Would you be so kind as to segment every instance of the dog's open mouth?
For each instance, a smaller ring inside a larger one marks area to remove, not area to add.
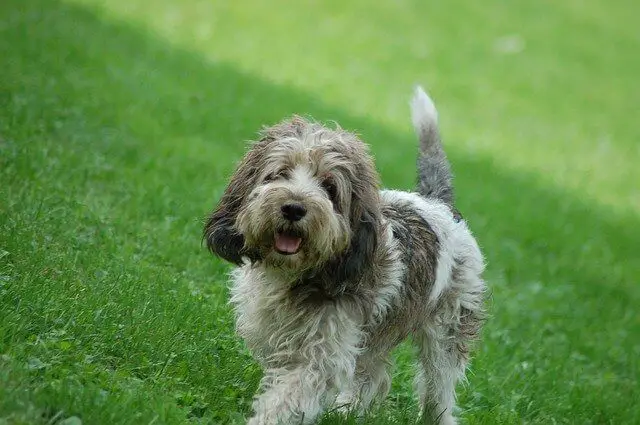
[[[299,234],[289,231],[282,231],[275,234],[275,248],[277,252],[283,255],[292,255],[297,253],[300,249],[302,239]]]

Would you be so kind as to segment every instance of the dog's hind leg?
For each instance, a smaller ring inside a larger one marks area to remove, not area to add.
[[[455,406],[455,387],[459,380],[463,378],[466,365],[466,361],[458,355],[451,343],[446,341],[446,335],[442,335],[436,330],[424,329],[416,333],[415,339],[418,346],[419,366],[416,378],[416,383],[421,409],[421,414],[424,424],[435,425],[448,425],[457,423],[453,415],[453,410]]]
[[[439,303],[439,310],[434,321],[424,326],[414,333],[414,339],[418,347],[418,351],[420,367],[416,378],[424,422],[426,424],[456,424],[453,412],[455,405],[455,387],[458,382],[464,379],[472,343],[477,339],[484,316],[482,305],[482,280],[473,279],[460,286],[454,285],[454,290],[444,294]]]

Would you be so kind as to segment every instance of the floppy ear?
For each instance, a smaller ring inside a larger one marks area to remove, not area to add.
[[[379,177],[372,158],[369,154],[367,146],[363,143],[353,143],[352,148],[358,161],[353,161],[356,165],[355,172],[352,178],[352,193],[350,218],[352,231],[353,232],[350,246],[337,268],[338,278],[355,283],[362,274],[367,266],[371,264],[378,245],[378,236],[381,224],[381,216],[379,190]]]
[[[352,223],[353,232],[349,248],[340,255],[324,264],[321,269],[314,271],[302,281],[313,282],[313,286],[320,286],[326,295],[332,297],[339,295],[348,290],[349,286],[355,286],[373,261],[379,241],[378,236],[380,225],[380,213],[376,210],[363,210],[359,215],[356,223]]]
[[[263,162],[268,144],[274,139],[264,138],[252,146],[246,154],[236,169],[217,206],[206,222],[203,236],[206,240],[209,250],[214,254],[232,263],[239,265],[243,262],[242,257],[246,256],[252,261],[260,260],[257,252],[249,251],[244,248],[244,236],[235,229],[235,223],[242,204],[255,185]]]
[[[381,216],[379,192],[379,179],[372,161],[364,151],[358,153],[359,162],[354,172],[350,210],[350,219],[352,234],[349,248],[344,252],[324,265],[312,278],[319,279],[318,283],[324,288],[325,293],[334,296],[348,290],[348,286],[358,284],[359,280],[373,261],[379,242],[378,237],[381,227]]]
[[[354,282],[362,275],[366,267],[371,264],[378,244],[379,217],[374,213],[370,211],[363,211],[361,215],[360,220],[352,237],[349,249],[340,258],[334,269],[333,274],[334,279],[339,282]]]

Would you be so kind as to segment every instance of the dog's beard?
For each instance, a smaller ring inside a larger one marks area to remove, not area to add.
[[[280,211],[281,206],[290,199],[291,195],[287,190],[263,190],[256,193],[238,215],[236,226],[245,239],[245,249],[257,252],[260,261],[268,267],[280,269],[290,274],[300,275],[309,270],[319,267],[328,260],[346,249],[349,241],[349,229],[347,220],[335,212],[330,201],[319,197],[308,197],[303,200],[307,213],[301,221],[291,222],[284,219]]]

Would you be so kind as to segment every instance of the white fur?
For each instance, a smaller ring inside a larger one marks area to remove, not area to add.
[[[417,130],[425,126],[437,125],[438,119],[438,114],[434,103],[421,86],[417,86],[415,89],[414,95],[411,101],[411,111],[413,126]]]
[[[347,301],[323,305],[314,310],[297,309],[287,301],[289,287],[282,285],[282,278],[264,267],[247,265],[234,271],[231,302],[235,305],[237,316],[237,330],[266,370],[260,385],[260,393],[254,403],[255,416],[249,424],[275,424],[281,421],[285,423],[311,423],[327,404],[334,400],[324,400],[322,396],[336,395],[339,388],[346,388],[353,378],[357,357],[360,351],[363,334],[361,327],[363,320]],[[296,417],[297,412],[305,412],[305,418]]]
[[[305,412],[304,423],[310,423],[328,404],[345,405],[358,404],[365,409],[378,394],[389,392],[390,380],[385,365],[366,356],[361,347],[366,346],[364,327],[381,323],[399,299],[405,271],[390,227],[386,227],[382,244],[388,248],[391,265],[383,273],[384,283],[375,295],[374,307],[368,317],[361,317],[361,310],[351,301],[346,300],[320,306],[316,309],[300,309],[290,304],[288,296],[290,287],[283,283],[288,280],[277,271],[261,266],[247,264],[232,271],[231,301],[237,314],[237,330],[266,371],[260,385],[259,394],[254,403],[255,416],[248,424],[300,423],[294,412]],[[355,379],[356,362],[366,369],[366,375]],[[371,382],[361,382],[365,376]]]
[[[438,239],[440,246],[435,282],[429,298],[432,302],[437,300],[442,293],[451,283],[450,277],[455,260],[456,251],[462,248],[459,243],[473,239],[464,221],[455,222],[448,206],[435,199],[425,198],[416,193],[393,190],[382,190],[381,194],[383,200],[389,203],[405,203],[411,205],[425,220],[431,227]]]
[[[393,190],[385,190],[381,192],[383,202],[394,204],[408,204],[425,219],[438,238],[440,248],[438,254],[435,283],[428,299],[434,304],[447,289],[452,289],[460,295],[450,304],[445,305],[445,313],[440,317],[458,320],[461,307],[474,311],[482,309],[479,303],[481,299],[476,295],[484,291],[484,283],[480,277],[484,269],[483,257],[475,239],[464,221],[455,222],[448,206],[436,199],[425,198],[416,193]],[[421,366],[416,377],[416,388],[420,396],[420,404],[423,408],[429,401],[436,415],[445,412],[440,420],[441,424],[453,425],[457,423],[452,413],[455,403],[455,384],[465,377],[466,362],[454,363],[443,346],[450,337],[442,332],[442,328],[435,326],[424,326],[415,336]],[[454,264],[458,267],[459,280],[451,279]],[[464,262],[456,264],[455,258],[464,258]]]
[[[484,283],[480,277],[484,269],[483,257],[475,239],[464,221],[455,222],[448,206],[436,199],[425,198],[416,193],[393,190],[382,190],[381,195],[382,201],[391,204],[409,205],[424,218],[438,238],[439,248],[435,281],[428,300],[434,305],[447,288],[460,295],[449,303],[444,305],[445,313],[440,316],[445,320],[459,321],[461,307],[476,311],[481,309],[479,294],[484,291]],[[445,425],[453,425],[458,423],[452,413],[455,406],[455,384],[465,378],[466,362],[455,362],[447,352],[446,345],[450,336],[442,333],[442,327],[426,325],[413,335],[418,348],[418,356],[420,363],[416,377],[416,389],[420,397],[420,406],[430,408],[430,412],[421,411],[421,415],[429,414],[437,416],[442,414],[438,423]],[[451,279],[454,265],[458,267],[458,280]],[[456,265],[456,258],[465,260]]]

